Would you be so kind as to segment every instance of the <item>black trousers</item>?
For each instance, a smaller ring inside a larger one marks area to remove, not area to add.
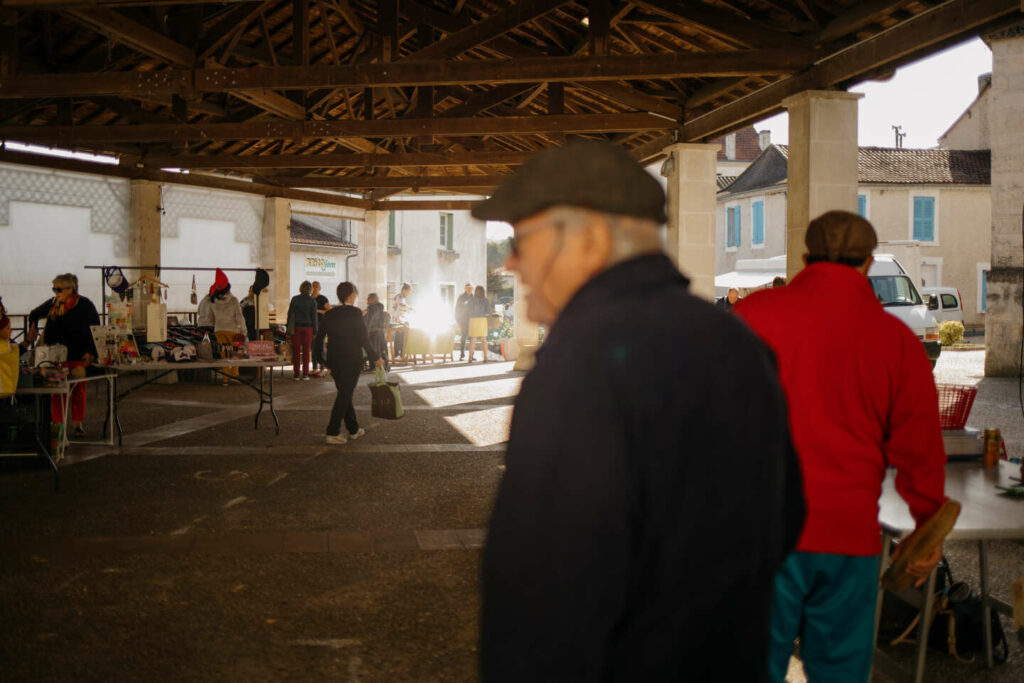
[[[390,364],[385,333],[380,330],[367,333],[371,345],[377,352],[380,358],[384,360],[385,364],[385,370],[390,371]],[[370,362],[370,368],[373,369],[373,364]]]
[[[353,396],[360,374],[360,366],[357,364],[331,368],[333,378],[337,391],[326,432],[327,436],[336,436],[340,434],[342,419],[349,434],[358,432],[359,426],[353,404]]]
[[[468,323],[464,326],[460,325],[460,359],[464,358],[465,354],[466,345],[468,338]]]
[[[394,355],[396,359],[400,358],[404,352],[404,344],[408,328],[403,326],[394,329],[393,332]]]

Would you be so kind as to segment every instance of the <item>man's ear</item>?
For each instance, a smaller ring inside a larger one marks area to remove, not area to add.
[[[583,232],[585,241],[584,245],[588,263],[596,271],[600,270],[607,266],[611,256],[613,248],[612,227],[600,215],[594,215],[592,219]]]

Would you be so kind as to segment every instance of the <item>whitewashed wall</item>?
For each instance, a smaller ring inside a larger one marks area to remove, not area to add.
[[[413,307],[421,307],[440,296],[442,285],[454,285],[455,296],[461,293],[466,280],[486,287],[486,226],[484,222],[473,219],[467,211],[448,212],[453,214],[453,238],[458,257],[453,260],[440,257],[440,217],[437,211],[407,211],[396,213],[396,241],[402,252],[388,257],[388,283],[394,294],[404,281],[414,286],[410,301]]]
[[[299,286],[305,280],[321,282],[321,293],[329,299],[332,305],[337,304],[336,287],[345,280],[345,259],[351,252],[334,249],[324,249],[292,244],[290,258],[290,285],[289,298],[299,293]],[[350,261],[349,268],[353,277],[356,273],[356,258]],[[360,303],[365,297],[365,293],[360,288]]]
[[[126,261],[128,253],[129,186],[128,181],[0,164],[0,295],[9,311],[16,314],[25,313],[52,296],[51,279],[58,273],[71,272],[78,275],[82,293],[100,306],[100,271],[85,271],[82,266]]]

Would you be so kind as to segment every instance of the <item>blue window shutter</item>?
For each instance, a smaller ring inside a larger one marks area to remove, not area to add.
[[[389,212],[388,227],[388,245],[392,246],[396,245],[396,230],[395,211]]]
[[[753,203],[753,214],[752,218],[753,224],[752,244],[764,244],[764,201],[758,201]]]
[[[929,242],[934,241],[934,207],[935,199],[932,197],[914,197],[913,228],[913,239],[920,241]]]
[[[734,236],[734,246],[740,246],[741,242],[741,208],[736,206],[734,216],[734,224],[733,228]]]
[[[862,218],[867,218],[867,195],[858,195],[858,213]]]
[[[732,247],[736,245],[734,233],[734,227],[736,223],[737,210],[734,206],[727,209],[727,247]]]
[[[982,271],[981,294],[981,311],[987,311],[987,281],[989,273],[987,269]]]

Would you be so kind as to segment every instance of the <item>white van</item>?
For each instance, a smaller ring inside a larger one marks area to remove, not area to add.
[[[958,289],[950,287],[922,287],[921,292],[928,299],[927,303],[928,307],[932,312],[938,323],[949,321],[955,321],[963,323],[964,319],[962,298]]]
[[[918,337],[923,343],[928,356],[934,366],[941,352],[939,341],[938,324],[934,315],[928,308],[907,272],[892,254],[875,254],[873,263],[868,272],[868,277],[876,294],[886,311],[903,321]]]

